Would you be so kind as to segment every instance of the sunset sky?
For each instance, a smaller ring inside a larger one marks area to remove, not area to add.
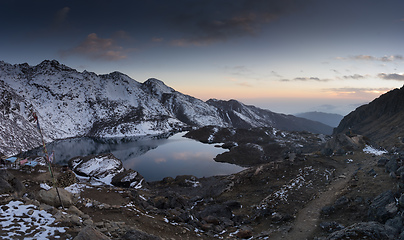
[[[178,91],[205,100],[212,98],[227,100],[234,99],[276,112],[295,113],[314,110],[334,113],[347,114],[360,104],[367,103],[386,91],[404,86],[404,0],[398,0],[233,0],[116,0],[112,1],[44,0],[5,0],[0,2],[0,60],[13,64],[26,62],[31,65],[35,65],[46,59],[54,59],[79,71],[92,71],[98,74],[120,71],[141,82],[153,77],[161,80]]]

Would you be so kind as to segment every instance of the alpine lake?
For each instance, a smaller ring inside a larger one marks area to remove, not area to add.
[[[125,138],[96,138],[84,137],[59,140],[53,142],[46,145],[48,153],[54,152],[54,163],[64,165],[73,157],[95,155],[110,153],[123,162],[123,166],[127,169],[132,169],[138,172],[144,177],[146,181],[156,181],[161,180],[166,177],[175,177],[179,175],[193,175],[197,177],[208,177],[218,175],[226,175],[238,172],[245,168],[233,164],[217,162],[214,159],[217,155],[228,151],[212,144],[205,144],[198,141],[183,137],[185,132],[180,133],[157,135],[153,135]],[[43,148],[37,148],[27,152],[23,155],[30,156],[43,156]]]

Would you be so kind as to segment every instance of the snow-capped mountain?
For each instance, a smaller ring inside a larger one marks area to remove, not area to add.
[[[298,126],[295,120],[289,121],[290,117],[238,103],[244,111],[234,108],[230,109],[218,101],[212,100],[206,102],[178,92],[156,79],[150,79],[143,83],[138,82],[126,75],[118,72],[102,75],[85,71],[79,72],[54,60],[46,60],[34,67],[27,64],[10,64],[0,61],[0,98],[1,122],[0,151],[8,155],[40,145],[40,139],[34,123],[28,121],[32,112],[36,112],[41,125],[46,141],[81,136],[118,137],[157,134],[191,126],[197,127],[211,125],[223,127],[243,127],[270,126],[282,128],[288,124],[287,130],[312,130],[306,126]]]

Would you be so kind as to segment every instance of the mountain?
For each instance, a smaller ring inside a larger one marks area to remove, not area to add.
[[[225,122],[233,127],[238,128],[264,127],[269,126],[282,130],[293,131],[308,131],[314,133],[332,134],[332,128],[322,123],[313,121],[295,116],[275,113],[268,110],[258,108],[254,106],[245,105],[235,100],[224,101],[222,100],[211,99],[207,101],[207,103],[217,108],[220,115]]]
[[[340,122],[343,118],[344,116],[337,114],[326,113],[314,111],[315,112],[308,112],[296,114],[295,116],[308,119],[313,121],[317,121],[332,127],[337,127]]]
[[[325,128],[321,124],[289,115],[278,114],[251,106],[247,106],[234,100],[228,101],[210,100],[206,102],[196,98],[181,93],[167,86],[161,81],[153,78],[141,83],[120,72],[116,72],[100,75],[87,71],[79,72],[54,60],[46,60],[35,66],[31,66],[27,64],[10,64],[0,60],[0,109],[2,113],[0,117],[1,125],[0,152],[9,155],[40,145],[40,139],[35,123],[29,121],[32,112],[36,112],[46,141],[82,136],[99,137],[121,137],[163,133],[182,129],[186,127],[198,127],[212,125],[222,127],[239,127],[270,126],[284,130],[303,130],[317,132],[328,133],[329,129]]]
[[[342,133],[357,134],[363,135],[375,143],[387,149],[396,148],[403,149],[404,145],[404,86],[401,88],[392,90],[380,96],[368,104],[359,107],[354,111],[345,116],[334,131],[334,134]]]

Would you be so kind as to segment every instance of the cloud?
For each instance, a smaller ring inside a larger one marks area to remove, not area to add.
[[[239,0],[225,1],[203,0],[186,1],[182,0],[180,4],[175,4],[176,8],[171,8],[170,17],[171,15],[170,23],[178,30],[183,33],[183,37],[175,38],[171,43],[176,46],[187,46],[192,45],[201,46],[210,44],[220,41],[225,41],[231,38],[246,36],[251,36],[259,34],[263,27],[283,15],[301,8],[305,1],[298,0],[278,1],[256,0]]]
[[[80,43],[75,47],[69,50],[63,51],[61,52],[62,56],[79,55],[87,57],[91,59],[100,60],[119,60],[127,58],[127,52],[130,50],[125,49],[121,46],[117,45],[114,40],[115,39],[109,38],[102,38],[98,37],[96,33],[91,33]]]
[[[253,85],[245,81],[241,81],[237,79],[231,78],[227,79],[231,82],[232,82],[236,85],[244,87],[253,87]]]
[[[295,81],[311,81],[326,82],[331,80],[329,79],[321,79],[317,77],[297,77],[291,80],[289,79],[281,79],[280,81],[286,82]]]
[[[361,79],[365,78],[365,76],[358,74],[353,74],[355,75],[351,75],[343,76],[344,79],[353,79],[358,80],[356,79]]]
[[[65,7],[61,9],[55,14],[55,15],[53,23],[54,27],[58,27],[65,23],[66,20],[69,12],[70,12],[70,8],[69,7]]]
[[[395,73],[391,74],[380,73],[379,75],[378,73],[378,77],[382,79],[389,80],[393,80],[404,81],[404,74],[399,74]]]
[[[356,56],[351,56],[346,58],[344,57],[337,57],[334,59],[341,60],[356,60],[375,61],[390,62],[395,61],[400,61],[404,60],[404,57],[401,55],[392,55],[388,56],[386,55],[381,57],[377,57],[369,55],[354,55]]]
[[[155,43],[162,42],[164,41],[164,38],[154,37],[150,40],[153,42],[157,42]]]
[[[323,89],[324,92],[328,92],[332,94],[339,95],[347,96],[348,95],[355,95],[355,97],[362,97],[372,95],[380,95],[392,89],[390,88],[354,88],[347,87],[343,88],[329,88]]]

